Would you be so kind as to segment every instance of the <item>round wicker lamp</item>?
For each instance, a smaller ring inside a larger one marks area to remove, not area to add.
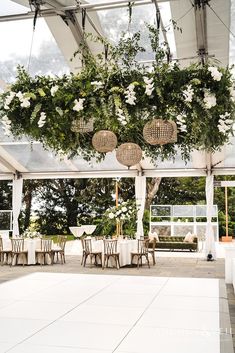
[[[176,123],[173,121],[169,121],[173,127],[173,134],[171,140],[167,143],[173,143],[177,142],[177,132],[178,132]]]
[[[176,124],[172,121],[167,121],[160,119],[155,119],[150,122],[146,123],[143,130],[143,134],[145,141],[152,145],[158,145],[156,144],[162,145],[164,144],[176,142],[177,138],[177,128]]]
[[[116,153],[116,157],[119,163],[120,163],[128,167],[135,165],[139,163],[142,157],[142,151],[138,144],[132,143],[125,143],[121,145],[120,145],[117,150]]]
[[[86,121],[82,118],[78,118],[80,119],[73,120],[71,126],[71,131],[81,133],[85,133],[92,132],[93,130],[93,119],[88,119],[90,120]]]
[[[92,144],[95,150],[99,152],[104,152],[102,153],[110,152],[114,150],[117,144],[117,139],[116,135],[112,132],[107,130],[102,130],[95,133],[92,138]]]

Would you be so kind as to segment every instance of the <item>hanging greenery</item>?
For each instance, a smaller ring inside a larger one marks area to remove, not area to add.
[[[235,104],[235,91],[230,68],[217,67],[209,63],[205,65],[195,64],[182,69],[177,62],[167,64],[167,51],[165,46],[160,44],[159,37],[159,31],[148,25],[151,45],[155,55],[155,61],[150,68],[137,62],[137,54],[145,50],[139,45],[140,33],[123,35],[118,46],[110,46],[107,54],[107,42],[99,39],[105,47],[105,61],[103,53],[94,57],[83,43],[75,55],[83,55],[83,67],[79,73],[56,77],[42,76],[30,77],[24,68],[19,66],[17,80],[11,86],[9,91],[2,93],[0,97],[0,117],[6,136],[11,134],[15,137],[27,136],[31,139],[42,142],[45,147],[69,156],[81,155],[84,159],[90,159],[93,155],[100,159],[105,155],[96,152],[92,145],[92,138],[95,132],[102,130],[109,130],[116,134],[118,142],[118,146],[127,142],[132,142],[138,144],[146,155],[151,157],[154,162],[159,156],[163,159],[173,157],[179,149],[185,161],[189,156],[189,152],[194,149],[201,149],[213,152],[226,143],[233,131]],[[148,144],[143,137],[143,127],[154,119],[172,120],[177,124],[178,132],[177,142],[166,144],[162,146]],[[93,131],[87,132],[78,132],[73,127],[79,118],[88,123],[92,118],[93,124]]]

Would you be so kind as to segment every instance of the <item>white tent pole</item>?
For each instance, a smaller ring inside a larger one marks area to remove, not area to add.
[[[143,223],[143,219],[145,203],[146,191],[146,177],[144,176],[136,176],[135,179],[135,188],[136,204],[138,209],[137,214],[137,227],[136,238],[139,239],[144,236]]]
[[[22,204],[23,183],[23,177],[17,178],[17,175],[13,180],[12,195],[12,199],[13,227],[13,236],[18,236],[19,234],[19,227],[18,220]]]

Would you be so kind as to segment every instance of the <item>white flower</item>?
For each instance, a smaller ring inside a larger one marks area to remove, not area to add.
[[[133,38],[133,34],[129,32],[127,32],[123,37],[124,40],[131,39]]]
[[[228,118],[230,117],[230,113],[226,112],[224,113],[226,114],[221,114],[220,117],[219,121],[217,126],[219,131],[224,134],[225,134],[231,129],[233,124],[233,120]]]
[[[92,85],[96,86],[95,87],[95,91],[99,89],[103,88],[104,84],[102,81],[92,81],[91,84]]]
[[[30,106],[30,102],[29,99],[31,98],[23,98],[21,102],[20,106],[24,108],[28,108]]]
[[[6,96],[5,100],[4,109],[8,110],[9,108],[9,106],[13,99],[16,95],[16,93],[12,91],[10,91],[8,95],[9,96]]]
[[[182,132],[187,132],[187,126],[185,124],[181,124],[183,125],[179,126],[179,130]]]
[[[2,118],[3,129],[4,131],[4,135],[9,136],[11,133],[11,122],[7,116],[8,115],[4,115]]]
[[[187,132],[187,128],[185,118],[186,117],[183,113],[183,115],[178,114],[180,115],[177,115],[177,119],[176,117],[177,121],[178,127],[181,132]]]
[[[79,98],[79,100],[75,99],[74,103],[75,103],[74,107],[73,108],[74,111],[79,111],[83,110],[84,106],[83,108],[83,102],[86,100],[83,98]]]
[[[135,105],[136,103],[135,104],[136,99],[136,95],[134,90],[135,86],[132,84],[130,84],[127,88],[124,93],[125,93],[125,97],[126,103],[130,104],[131,105]]]
[[[41,112],[40,117],[38,121],[38,125],[40,128],[44,126],[46,121],[46,113],[45,112]]]
[[[184,115],[179,114],[178,116],[177,114],[176,120],[177,118],[177,123],[185,123],[185,115]]]
[[[114,214],[111,212],[112,213],[108,213],[110,214],[108,215],[110,219],[113,219],[114,218]]]
[[[203,101],[205,105],[206,109],[209,109],[215,106],[216,106],[216,98],[215,94],[208,92],[210,91],[205,91],[204,93],[204,97]]]
[[[50,91],[52,96],[55,96],[55,93],[58,91],[59,87],[60,86],[56,85],[52,87]]]
[[[116,115],[118,116],[118,120],[121,124],[125,126],[127,124],[127,120],[122,109],[121,108],[117,108],[116,111]]]
[[[186,89],[182,91],[184,97],[186,102],[192,102],[193,96],[194,95],[194,91],[191,85],[188,85]]]
[[[154,90],[154,87],[153,78],[149,78],[145,76],[144,78],[143,76],[144,81],[146,85],[145,90],[146,95],[150,96],[151,95],[153,90]]]
[[[208,71],[210,72],[212,77],[215,81],[219,81],[221,80],[222,74],[223,73],[219,72],[217,67],[215,67],[211,66],[213,67],[208,67]]]
[[[21,91],[20,91],[16,93],[16,97],[19,98],[20,101],[22,101],[24,97]]]
[[[125,212],[127,211],[127,209],[124,205],[124,207],[122,207],[122,211]]]

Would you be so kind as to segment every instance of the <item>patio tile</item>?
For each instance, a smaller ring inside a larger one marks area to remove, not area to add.
[[[84,348],[106,350],[113,350],[118,344],[126,334],[130,328],[130,326],[119,325],[103,324],[97,324],[74,322],[64,322],[60,321],[54,323],[38,333],[27,340],[27,343],[39,345],[43,342],[43,345],[54,346],[58,346],[75,347]]]

